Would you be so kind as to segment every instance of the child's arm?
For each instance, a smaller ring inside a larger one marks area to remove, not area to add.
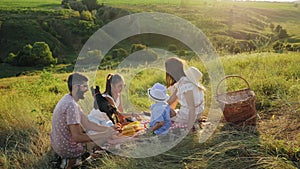
[[[155,125],[150,128],[149,128],[148,132],[152,132],[160,128],[164,125],[164,121],[160,121],[162,122],[157,122]]]

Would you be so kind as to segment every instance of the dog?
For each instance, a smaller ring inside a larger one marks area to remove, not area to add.
[[[121,115],[113,103],[109,102],[107,98],[103,97],[100,91],[100,87],[98,86],[96,86],[95,90],[92,86],[91,89],[92,93],[95,99],[94,107],[99,109],[101,112],[105,112],[109,119],[115,124],[119,123],[119,116]],[[115,120],[114,118],[115,116]]]

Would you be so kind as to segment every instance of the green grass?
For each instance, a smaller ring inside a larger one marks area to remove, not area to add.
[[[207,142],[199,144],[197,141],[198,135],[192,135],[188,137],[181,143],[166,153],[153,157],[142,159],[132,159],[108,154],[90,164],[85,164],[84,168],[177,168],[300,168],[299,154],[300,150],[300,137],[299,132],[300,107],[299,103],[300,97],[300,53],[284,53],[280,54],[272,53],[246,53],[235,55],[226,55],[220,58],[226,74],[238,74],[245,78],[256,95],[256,106],[262,119],[258,121],[257,128],[246,128],[238,130],[226,125],[223,121],[213,135]],[[67,91],[66,79],[74,66],[70,64],[63,64],[47,68],[37,68],[17,67],[1,64],[0,69],[0,168],[51,168],[51,161],[54,157],[50,145],[49,136],[52,112],[56,103]],[[207,2],[191,0],[183,4],[178,0],[152,0],[148,1],[136,0],[105,0],[100,2],[129,10],[135,12],[150,11],[165,12],[177,15],[192,22],[205,32],[210,39],[218,39],[229,30],[228,22],[234,20],[231,31],[237,31],[256,34],[263,37],[269,32],[268,23],[281,24],[295,39],[300,38],[299,20],[300,10],[289,3],[241,2]],[[61,0],[0,0],[1,17],[7,20],[18,18],[24,20],[39,15],[40,21],[44,17],[68,17],[68,12],[57,10],[60,6]],[[129,99],[138,111],[147,110],[151,103],[146,93],[147,89],[156,82],[164,83],[164,72],[150,69],[146,69],[139,73],[130,81],[125,81],[130,88],[128,95]],[[206,101],[214,97],[211,93],[207,71],[201,62],[190,60],[188,64],[198,67],[204,74],[206,90]],[[116,70],[98,70],[95,84],[104,89],[104,80],[107,74]],[[237,79],[227,81],[227,89],[236,90],[245,87],[244,83]],[[126,78],[128,70],[123,69],[122,73]],[[207,102],[205,114],[211,105]],[[24,75],[19,77],[12,77],[20,73]],[[131,107],[125,105],[129,112]],[[230,42],[224,39],[223,43]],[[222,55],[222,51],[217,51]]]
[[[51,9],[60,7],[61,4],[61,0],[1,0],[0,3],[0,8],[8,8],[12,9],[21,8],[36,8]]]
[[[189,21],[203,31],[217,49],[220,54],[227,54],[231,47],[239,47],[252,40],[256,46],[258,51],[270,51],[271,45],[276,39],[269,40],[269,35],[274,33],[268,28],[271,23],[275,25],[281,25],[291,37],[281,40],[294,41],[290,43],[300,42],[300,32],[299,25],[300,7],[296,7],[291,3],[246,2],[203,1],[195,0],[182,1],[180,0],[173,1],[169,0],[160,1],[156,0],[145,1],[141,0],[129,1],[106,0],[104,1],[98,1],[114,7],[119,7],[132,13],[139,12],[161,12],[173,14]],[[60,1],[56,0],[55,1],[29,0],[24,1],[18,0],[12,1],[4,0],[0,2],[0,18],[1,34],[4,40],[1,48],[1,59],[5,59],[10,52],[17,53],[24,45],[38,41],[44,41],[49,44],[51,50],[56,50],[56,55],[59,55],[62,61],[71,52],[78,52],[83,44],[91,34],[103,25],[96,23],[101,23],[115,19],[110,17],[96,22],[87,22],[80,20],[79,13],[73,12],[69,10],[62,10],[60,7]],[[115,9],[110,12],[117,16],[119,11]],[[14,33],[16,29],[21,32],[17,34]],[[223,46],[217,47],[220,42]],[[89,29],[84,29],[89,25]],[[7,39],[8,43],[4,43]],[[21,30],[18,26],[22,27]],[[69,32],[70,34],[64,32]]]
[[[299,125],[300,111],[299,107],[300,69],[299,65],[300,53],[285,53],[281,54],[267,53],[254,53],[229,56],[225,56],[221,58],[226,74],[239,74],[248,81],[257,98],[256,103],[261,118],[256,129],[248,128],[238,130],[231,127],[222,122],[210,139],[201,144],[197,142],[198,134],[189,136],[181,143],[167,152],[157,156],[143,159],[133,159],[111,155],[107,155],[89,164],[85,164],[85,168],[93,168],[101,166],[101,168],[163,168],[173,167],[178,168],[209,168],[246,167],[250,166],[254,168],[294,168],[299,167],[299,160],[297,154],[300,148]],[[52,112],[56,103],[67,91],[66,79],[69,73],[58,74],[43,70],[41,74],[0,79],[1,106],[0,111],[0,142],[1,146],[0,153],[0,166],[7,168],[50,168],[50,162],[54,157],[50,147],[49,136]],[[151,69],[146,69],[134,77],[131,81],[125,81],[130,87],[128,96],[138,110],[147,110],[151,103],[146,93],[146,89],[156,82],[164,83],[164,72]],[[108,72],[115,72],[115,70],[102,70],[97,72],[97,78],[95,84],[104,87],[104,80]],[[244,87],[244,83],[238,80],[228,80],[228,89],[235,90]],[[188,64],[199,67],[206,77],[206,71],[201,63],[192,60]],[[208,82],[204,84],[209,88],[206,92],[207,100],[212,97]],[[122,74],[126,77],[128,70],[124,69]],[[210,105],[207,104],[206,114]]]
[[[143,4],[180,4],[181,2],[181,0],[98,0],[99,3],[110,4],[128,4],[132,5]]]
[[[269,41],[269,36],[273,33],[269,27],[271,23],[276,26],[281,25],[293,39],[299,40],[299,35],[300,33],[298,28],[300,23],[299,20],[300,12],[299,7],[294,7],[293,3],[279,3],[257,2],[206,2],[198,1],[197,5],[193,4],[184,6],[180,6],[165,4],[157,4],[153,3],[149,5],[141,3],[136,5],[120,4],[111,4],[114,6],[123,8],[135,12],[163,12],[173,14],[189,21],[203,31],[213,43],[228,43],[227,45],[238,43],[242,40],[245,41],[253,40],[258,49],[262,48],[264,51],[268,51],[273,41]],[[224,35],[227,38],[231,39],[232,43],[222,39]],[[222,49],[218,48],[216,49],[221,53]],[[218,46],[214,44],[215,47]]]

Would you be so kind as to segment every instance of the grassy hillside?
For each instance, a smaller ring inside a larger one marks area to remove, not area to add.
[[[299,7],[294,7],[293,3],[279,3],[257,2],[212,2],[206,1],[202,2],[196,1],[199,3],[188,3],[184,6],[178,5],[163,5],[159,4],[145,5],[140,5],[137,10],[135,6],[119,5],[114,5],[123,8],[129,8],[130,10],[142,12],[143,11],[150,11],[165,12],[173,14],[188,20],[190,21],[202,30],[209,38],[219,52],[226,49],[226,45],[230,47],[230,43],[234,43],[238,44],[237,47],[243,48],[243,44],[251,42],[258,50],[268,50],[269,45],[278,39],[274,36],[274,32],[271,31],[270,24],[279,25],[286,29],[290,37],[285,40],[292,39],[296,42],[299,42],[299,30],[296,25],[300,24],[299,20],[300,12]]]
[[[17,53],[25,44],[32,44],[36,41],[44,41],[48,43],[55,57],[59,58],[59,64],[46,67],[16,67],[0,62],[0,168],[53,168],[51,163],[54,159],[54,153],[50,146],[49,134],[51,126],[52,112],[56,103],[67,92],[66,79],[74,67],[74,62],[82,46],[94,31],[112,20],[131,13],[150,11],[170,13],[186,19],[201,29],[208,37],[218,52],[226,74],[238,74],[248,80],[251,88],[256,94],[256,107],[261,118],[257,122],[257,128],[248,127],[240,129],[228,126],[223,119],[213,134],[205,143],[198,143],[200,132],[189,135],[178,145],[167,152],[154,157],[139,159],[133,159],[107,154],[93,162],[84,164],[83,168],[137,168],[233,168],[285,168],[289,169],[300,168],[300,53],[287,51],[300,45],[300,7],[293,3],[241,2],[182,0],[98,0],[105,5],[101,10],[92,12],[92,19],[83,19],[78,11],[61,8],[61,0],[0,0],[0,61],[7,57],[8,52]],[[198,67],[204,73],[204,84],[207,88],[205,100],[209,100],[214,97],[211,92],[207,71],[201,62],[191,59],[194,55],[180,42],[167,37],[147,35],[138,35],[124,40],[115,46],[116,49],[121,48],[130,51],[131,44],[140,43],[167,50],[172,45],[176,45],[177,49],[173,52],[177,54],[182,53],[190,65]],[[165,83],[164,72],[151,69],[146,69],[134,77],[131,81],[125,81],[129,88],[128,96],[137,111],[146,111],[151,103],[146,92],[149,87],[156,82]],[[120,63],[122,58],[112,57],[112,51],[104,58],[104,64],[97,73],[96,84],[104,88],[104,77],[110,72],[114,72],[111,67]],[[236,80],[227,82],[229,91],[241,88],[246,84]],[[274,30],[278,24],[287,31],[287,37],[280,38]],[[275,50],[272,45],[277,41],[281,41],[282,45],[280,49]],[[125,69],[121,71],[125,78],[130,69]],[[207,101],[205,114],[211,105]]]
[[[281,40],[282,46],[277,51],[288,50],[292,50],[296,51],[300,49],[300,32],[298,28],[300,24],[299,18],[300,14],[299,6],[296,6],[292,3],[245,2],[203,1],[190,0],[186,1],[159,1],[155,0],[147,1],[123,1],[111,0],[99,1],[100,5],[103,2],[105,6],[96,11],[91,12],[92,17],[89,19],[82,17],[79,11],[70,10],[61,8],[58,0],[53,1],[29,0],[24,1],[16,0],[12,1],[4,0],[0,2],[0,56],[2,61],[7,57],[10,52],[16,53],[22,49],[24,45],[31,44],[37,41],[44,41],[49,44],[54,56],[58,58],[59,63],[72,63],[83,45],[90,36],[103,25],[115,19],[128,14],[137,12],[152,11],[170,13],[186,19],[201,29],[208,37],[216,49],[220,54],[237,53],[253,51],[274,51],[273,45],[277,40]],[[130,52],[130,44],[137,42],[141,42],[147,44],[153,44],[157,47],[158,41],[161,48],[166,48],[173,42],[160,37],[153,39],[147,39],[147,42],[143,42],[143,37],[136,37],[117,47],[121,47]],[[279,37],[278,32],[274,31],[277,25],[280,25],[286,32],[283,37]],[[275,28],[270,28],[271,24]],[[178,42],[176,45],[181,46]]]
[[[299,70],[300,54],[296,53],[275,54],[271,53],[258,53],[227,56],[221,58],[226,74],[239,74],[248,80],[257,97],[256,106],[261,117],[256,128],[246,128],[238,130],[227,125],[224,121],[219,124],[218,128],[209,140],[203,143],[198,143],[198,134],[191,135],[185,139],[177,146],[165,153],[157,156],[141,159],[131,159],[110,154],[98,159],[90,164],[86,163],[84,168],[93,168],[101,166],[101,168],[229,168],[299,168],[300,138],[299,131],[300,107],[299,100],[300,93]],[[43,71],[40,75],[32,76],[25,76],[14,78],[4,78],[0,79],[1,106],[0,111],[0,142],[1,146],[0,153],[0,167],[5,168],[51,168],[51,161],[54,157],[49,142],[49,133],[51,125],[51,118],[53,109],[56,103],[67,91],[66,81],[67,73],[59,74]],[[129,97],[139,110],[148,110],[150,102],[145,90],[157,81],[164,82],[164,73],[153,70],[146,70],[137,76],[130,82],[126,81],[130,86]],[[103,87],[105,74],[114,70],[97,71],[97,84]],[[201,63],[190,60],[189,64],[200,68],[205,73]],[[208,99],[212,96],[208,84],[204,83],[208,88],[206,94]],[[234,82],[237,88],[243,87],[244,83]]]
[[[48,9],[59,8],[61,3],[61,0],[42,0],[44,1],[38,0],[2,0],[1,3],[1,8],[8,8],[12,9],[21,8],[37,8]]]

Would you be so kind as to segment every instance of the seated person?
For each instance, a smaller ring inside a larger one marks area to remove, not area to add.
[[[106,78],[106,84],[105,91],[101,94],[100,89],[97,85],[95,89],[92,89],[92,92],[95,97],[95,100],[99,101],[95,103],[94,104],[94,108],[91,112],[89,116],[89,119],[99,124],[112,126],[111,122],[114,124],[118,123],[125,124],[134,121],[140,117],[136,114],[130,113],[131,114],[125,113],[122,105],[121,94],[125,85],[124,79],[122,75],[118,74],[111,74],[110,72]],[[105,105],[103,102],[108,102],[109,105],[110,103],[110,108],[108,108],[104,109]],[[108,118],[103,117],[103,114],[106,114]],[[115,109],[114,112],[110,110]],[[100,96],[96,94],[100,94],[102,96]],[[100,109],[102,111],[100,111],[96,109]]]
[[[166,92],[166,87],[159,83],[155,83],[152,88],[148,89],[148,94],[149,96],[155,103],[151,105],[150,110],[151,108],[150,127],[147,131],[148,133],[152,133],[156,135],[162,135],[167,134],[171,125],[171,121],[170,116],[171,109],[169,105],[168,105],[166,101],[167,101],[169,97]]]
[[[84,144],[91,142],[96,143],[100,145],[105,143],[109,140],[113,139],[115,132],[111,127],[101,126],[89,121],[78,103],[79,100],[85,98],[84,94],[88,91],[88,78],[81,74],[77,73],[73,73],[68,77],[67,86],[68,84],[69,93],[64,96],[56,105],[54,111],[53,109],[52,126],[51,132],[50,134],[51,146],[56,153],[58,155],[63,159],[64,163],[61,164],[61,168],[62,167],[70,169],[77,164],[77,161],[80,161],[81,157],[85,152]],[[98,132],[93,135],[88,135],[84,130],[92,130]]]

